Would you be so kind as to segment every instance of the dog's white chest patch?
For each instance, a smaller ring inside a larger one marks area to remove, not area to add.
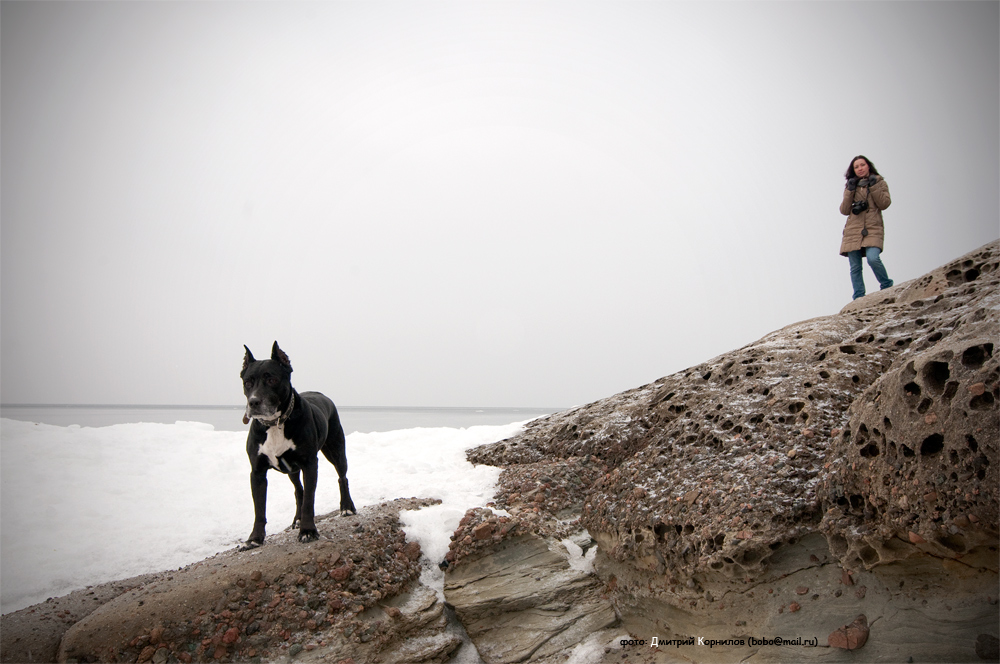
[[[295,444],[284,435],[283,424],[279,424],[271,427],[267,431],[267,437],[265,442],[260,449],[260,453],[267,456],[272,467],[279,470],[279,462],[278,457],[287,451],[296,449]]]

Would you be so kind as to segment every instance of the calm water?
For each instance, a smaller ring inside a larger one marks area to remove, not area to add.
[[[177,421],[190,421],[207,423],[222,431],[246,431],[249,427],[242,422],[244,406],[103,406],[19,405],[15,406],[0,406],[0,417],[17,420],[61,426],[74,425],[96,427],[127,423],[163,423],[172,424]],[[500,425],[532,419],[555,412],[560,409],[528,408],[400,408],[378,407],[337,407],[346,433],[384,431],[425,427],[441,427],[464,428],[480,425]]]

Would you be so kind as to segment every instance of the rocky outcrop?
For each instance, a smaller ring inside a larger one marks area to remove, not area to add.
[[[318,518],[324,538],[307,546],[297,543],[295,530],[270,535],[267,546],[246,552],[228,551],[182,569],[106,584],[3,616],[2,653],[3,662],[104,661],[154,662],[230,661],[365,662],[443,662],[463,643],[463,636],[450,626],[446,611],[436,592],[419,583],[420,546],[407,541],[398,521],[399,510],[418,508],[436,501],[403,499],[365,508],[349,520],[330,514]]]
[[[470,451],[469,460],[504,467],[496,506],[553,542],[568,525],[585,530],[600,544],[595,568],[623,625],[636,639],[702,637],[727,641],[769,637],[816,639],[819,648],[757,647],[661,650],[660,661],[729,661],[733,659],[797,661],[829,656],[841,638],[832,635],[866,615],[865,658],[973,660],[998,632],[998,471],[1000,360],[995,351],[1000,325],[1000,243],[994,242],[920,278],[853,302],[840,313],[791,325],[747,346],[648,385],[530,423],[519,436]],[[567,469],[604,468],[607,473],[578,482],[557,480]],[[480,561],[490,551],[472,548],[467,555]],[[580,507],[574,524],[570,502]]]

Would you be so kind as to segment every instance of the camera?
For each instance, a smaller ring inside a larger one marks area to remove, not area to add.
[[[867,200],[862,200],[860,201],[856,201],[853,203],[851,208],[852,214],[857,215],[867,210],[869,206]]]

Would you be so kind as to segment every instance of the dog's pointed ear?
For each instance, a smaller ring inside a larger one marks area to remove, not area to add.
[[[242,376],[246,371],[248,367],[251,363],[256,362],[249,348],[244,344],[245,352],[246,350],[242,369],[240,375]]]
[[[288,355],[279,348],[277,341],[275,341],[272,348],[272,354],[271,359],[278,362],[290,372],[293,370]]]

